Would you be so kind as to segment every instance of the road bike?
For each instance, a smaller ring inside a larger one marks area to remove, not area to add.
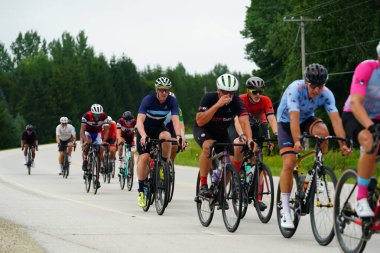
[[[68,149],[68,145],[67,144],[64,148],[64,154],[62,170],[62,175],[66,180],[69,175],[70,169],[69,154],[67,150]],[[73,141],[74,152],[76,148],[76,143],[74,142]]]
[[[380,186],[375,178],[372,178],[368,187],[368,193],[367,198],[371,208],[374,210],[374,217],[360,218],[355,211],[355,203],[358,189],[357,184],[357,171],[354,169],[347,169],[342,175],[337,184],[334,205],[334,227],[340,247],[345,253],[351,253],[362,252],[371,236],[376,233],[380,233]],[[374,137],[374,143],[372,148],[367,154],[373,154],[379,144],[380,132],[380,126],[378,123]]]
[[[274,203],[274,187],[272,174],[270,169],[263,161],[263,143],[265,142],[269,144],[278,140],[276,139],[267,139],[263,137],[254,139],[257,144],[257,148],[255,152],[251,152],[247,146],[244,146],[242,151],[244,155],[243,161],[240,168],[241,174],[242,193],[243,195],[242,214],[241,218],[243,218],[247,211],[249,204],[253,204],[255,208],[259,218],[262,223],[267,223],[271,219]],[[255,161],[253,165],[251,163],[251,158]]]
[[[121,166],[119,169],[119,173],[118,174],[120,186],[121,190],[123,190],[125,186],[125,182],[127,178],[127,187],[128,191],[131,191],[133,185],[134,169],[134,162],[131,149],[131,144],[125,143],[124,142],[123,148],[124,152],[123,153],[122,159]]]
[[[32,145],[33,146],[28,146],[27,161],[25,165],[27,168],[28,175],[32,174],[31,173],[31,168],[33,165],[33,160],[32,153],[31,149],[35,147],[37,151],[37,147],[36,147]],[[25,144],[24,147],[25,149]]]
[[[87,171],[84,172],[85,188],[87,193],[89,192],[91,187],[91,182],[94,190],[94,194],[96,194],[98,189],[100,185],[99,179],[100,165],[100,157],[99,159],[101,145],[99,144],[94,144],[92,143],[88,145],[90,145],[90,149],[87,158],[88,163],[87,166]]]
[[[231,164],[230,157],[230,148],[237,146],[242,146],[246,144],[221,143],[214,142],[210,147],[210,152],[209,156],[212,160],[211,170],[207,178],[208,184],[212,193],[212,197],[207,197],[200,195],[200,176],[199,172],[196,185],[196,195],[195,199],[199,220],[203,226],[208,227],[213,219],[215,206],[218,206],[222,211],[223,219],[226,229],[230,232],[235,232],[239,226],[242,210],[242,191],[239,172],[235,166]],[[215,149],[217,146],[222,147],[223,151],[216,153]]]
[[[332,169],[328,167],[324,166],[322,150],[321,146],[323,142],[330,140],[345,141],[349,147],[351,142],[344,138],[333,136],[327,136],[307,135],[306,133],[300,137],[301,144],[306,139],[315,140],[315,149],[303,155],[297,154],[297,160],[296,165],[293,171],[293,187],[290,196],[289,204],[295,229],[286,229],[281,226],[282,210],[282,204],[280,182],[278,186],[276,208],[277,206],[277,217],[278,225],[282,234],[286,238],[291,238],[296,231],[301,217],[310,214],[311,224],[313,234],[317,242],[321,245],[328,245],[332,240],[334,236],[334,223],[332,219],[333,215],[333,200],[337,179]],[[314,156],[314,161],[312,165],[304,175],[301,162],[305,159]]]

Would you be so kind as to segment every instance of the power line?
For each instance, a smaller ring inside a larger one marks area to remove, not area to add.
[[[330,76],[339,75],[351,74],[355,72],[353,71],[349,71],[347,72],[339,72],[331,73],[327,74]]]
[[[305,54],[307,55],[311,55],[320,53],[329,52],[337,50],[342,49],[353,47],[360,45],[366,44],[376,41],[377,43],[380,39],[380,38],[376,38],[378,39],[368,40],[370,41],[361,42],[349,45],[338,47],[330,49],[322,50],[314,52],[308,53]]]
[[[340,1],[341,0],[330,1],[332,0],[328,0],[324,2],[311,7],[301,11],[296,12],[298,13],[293,14],[289,14],[289,16],[297,16],[311,11],[314,10],[324,7],[328,6],[329,5]]]
[[[334,13],[343,11],[351,8],[354,7],[361,5],[368,2],[372,1],[374,0],[369,0],[355,4],[352,5],[342,9],[336,10],[322,15],[326,16],[329,15],[330,15]]]

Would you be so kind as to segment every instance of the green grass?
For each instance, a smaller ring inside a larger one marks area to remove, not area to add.
[[[325,155],[324,165],[332,168],[336,175],[338,179],[343,171],[348,168],[357,168],[357,163],[359,156],[359,151],[354,151],[349,157],[344,157],[339,150],[330,150],[326,156]],[[188,147],[186,151],[178,154],[175,160],[176,164],[190,166],[199,167],[199,156],[201,152],[201,149],[194,139],[188,139]],[[282,160],[280,155],[265,156],[267,150],[264,150],[264,161],[270,168],[274,176],[279,176],[281,171],[282,165]],[[313,157],[304,160],[302,164],[303,168],[307,168],[311,165],[313,161]],[[380,164],[377,164],[376,177],[380,177]]]

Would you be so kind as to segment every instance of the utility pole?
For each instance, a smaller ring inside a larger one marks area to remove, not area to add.
[[[303,77],[303,72],[306,66],[306,62],[305,57],[306,53],[305,52],[305,34],[304,30],[305,28],[306,22],[317,22],[321,21],[321,18],[319,17],[316,19],[306,19],[301,16],[300,19],[294,19],[293,17],[290,19],[286,19],[288,18],[284,17],[284,22],[295,22],[299,23],[301,30],[301,54],[302,69],[301,71]]]

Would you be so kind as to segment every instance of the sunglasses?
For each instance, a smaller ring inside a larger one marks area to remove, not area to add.
[[[163,92],[169,93],[169,89],[162,88],[158,88],[157,91],[161,93],[165,93]]]
[[[310,88],[314,90],[315,89],[317,88],[322,89],[324,85],[319,85],[311,84],[309,83]]]
[[[248,89],[249,91],[250,92],[255,95],[260,94],[260,95],[263,94],[263,90],[261,89]]]
[[[220,90],[220,92],[224,95],[234,95],[235,92],[234,91],[230,91]]]
[[[100,114],[98,114],[94,113],[93,116],[95,119],[96,119],[100,117]]]

